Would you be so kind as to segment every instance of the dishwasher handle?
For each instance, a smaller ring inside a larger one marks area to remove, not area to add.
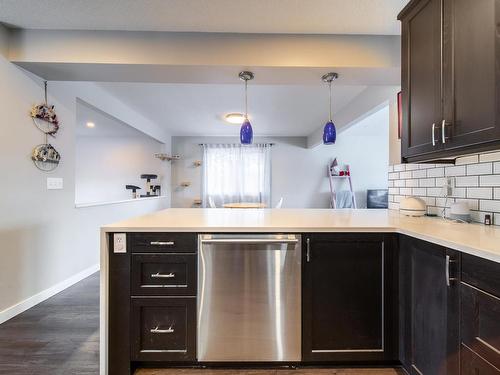
[[[287,244],[294,243],[298,243],[300,239],[294,238],[285,238],[281,239],[275,238],[271,239],[255,238],[254,239],[250,238],[202,238],[201,241],[203,243],[232,243],[255,244],[264,244],[268,243],[273,244],[278,244],[282,243]]]

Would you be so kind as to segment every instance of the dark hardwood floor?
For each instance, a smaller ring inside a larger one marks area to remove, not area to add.
[[[97,375],[99,371],[99,274],[97,273],[84,280],[31,309],[0,325],[0,374],[4,375]],[[396,375],[402,373],[394,369],[308,369],[286,370],[239,370],[189,369],[141,369],[136,372],[137,375]]]
[[[0,325],[0,374],[19,375],[35,374],[40,375],[72,374],[87,375],[98,375],[99,363],[99,273],[96,273],[44,302],[6,322]]]

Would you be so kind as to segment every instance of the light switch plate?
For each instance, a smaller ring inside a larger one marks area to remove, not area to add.
[[[126,245],[126,233],[114,233],[113,238],[114,244],[113,249],[114,253],[125,253],[127,252]]]
[[[49,177],[47,179],[47,190],[56,190],[63,189],[63,178],[59,178]]]

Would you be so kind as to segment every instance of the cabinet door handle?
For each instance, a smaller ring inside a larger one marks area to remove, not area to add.
[[[446,137],[445,132],[446,122],[447,121],[443,120],[441,126],[442,139],[442,143],[445,144],[446,142]]]
[[[436,144],[435,133],[435,129],[436,127],[434,122],[432,125],[432,145],[435,146]]]
[[[445,272],[446,284],[449,288],[451,284],[451,281],[455,281],[457,279],[455,278],[450,277],[450,263],[456,262],[453,260],[451,260],[449,255],[446,255],[445,260]]]
[[[306,241],[306,262],[309,263],[310,261],[310,238],[307,238]]]
[[[175,273],[164,274],[160,274],[158,271],[156,274],[151,274],[151,278],[175,278]]]
[[[168,329],[159,329],[158,325],[156,328],[150,330],[151,333],[156,334],[167,334],[174,333],[174,330],[171,325]]]
[[[175,242],[173,241],[152,241],[151,240],[150,245],[157,246],[171,246],[175,245]]]

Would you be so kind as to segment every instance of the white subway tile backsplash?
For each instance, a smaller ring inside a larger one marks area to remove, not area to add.
[[[406,164],[406,171],[411,171],[420,169],[419,168],[419,164]]]
[[[399,172],[390,172],[388,175],[389,180],[395,180],[399,179]]]
[[[452,166],[450,167],[446,167],[445,170],[445,175],[448,176],[462,176],[466,175],[466,167],[464,166]]]
[[[481,200],[480,203],[480,210],[483,211],[487,211],[491,212],[500,213],[500,201],[496,200]]]
[[[424,200],[428,206],[436,206],[436,198],[432,197],[419,197]]]
[[[436,186],[434,178],[428,178],[424,179],[420,179],[419,182],[419,186],[422,187],[434,187]]]
[[[410,180],[406,180],[406,184],[405,182],[406,187],[418,187],[419,185],[419,180],[417,179],[412,179]]]
[[[463,202],[467,203],[467,204],[471,210],[477,211],[479,208],[479,201],[476,199],[457,199],[454,201],[459,202]]]
[[[399,202],[406,196],[411,195],[419,197],[427,203],[428,213],[442,215],[443,208],[449,216],[449,208],[452,202],[466,202],[470,208],[473,221],[484,222],[484,214],[491,214],[494,225],[500,225],[500,151],[490,153],[470,155],[459,157],[455,160],[455,164],[400,164],[389,167],[389,209],[399,209]],[[443,187],[449,177],[453,177],[454,188],[451,197],[445,198],[446,191]]]
[[[494,172],[492,173],[499,174],[500,174],[500,162],[496,162],[495,164],[494,162]]]
[[[388,172],[393,172],[394,170],[394,166],[393,165],[389,165],[388,168]]]
[[[485,162],[500,161],[500,150],[499,152],[487,153],[481,154],[480,157],[480,162]]]
[[[437,168],[429,169],[427,172],[427,177],[443,177],[444,175],[444,167],[440,167],[442,168]]]
[[[494,189],[490,188],[469,187],[468,189],[467,187],[467,198],[486,199],[492,199],[493,197],[493,190]]]
[[[400,193],[401,195],[410,196],[412,195],[412,189],[410,188],[400,188]]]
[[[458,187],[454,187],[456,188],[453,188],[452,196],[456,198],[466,198],[466,188]]]
[[[393,197],[393,202],[398,203],[400,203],[402,199],[406,198],[405,197],[400,195],[396,195],[394,196]]]
[[[399,194],[399,188],[388,188],[388,194],[392,195]]]
[[[480,186],[485,187],[490,186],[495,187],[500,186],[500,174],[496,174],[498,175],[490,175],[480,176],[480,180],[479,182]]]
[[[479,180],[478,176],[467,176],[465,177],[456,177],[455,180],[455,185],[458,187],[474,187],[479,186]]]
[[[433,164],[423,163],[424,164],[419,164],[419,169],[426,169],[433,168],[437,165]]]
[[[412,194],[416,196],[425,196],[427,195],[427,191],[426,188],[413,188],[412,190]]]
[[[417,170],[412,172],[412,177],[415,178],[426,178],[427,176],[427,170]]]
[[[455,165],[461,165],[477,163],[479,162],[479,155],[469,155],[471,156],[466,156],[457,158],[455,162]]]
[[[451,204],[455,202],[455,199],[453,198],[436,198],[435,201],[436,201],[435,205],[442,208],[445,207],[450,207],[451,205]]]
[[[477,175],[492,174],[493,168],[492,163],[481,163],[479,164],[475,164],[467,165],[466,168],[467,175]]]
[[[435,197],[439,197],[444,195],[443,194],[442,188],[427,188],[427,196]]]
[[[436,187],[444,187],[442,186],[446,185],[446,178],[442,177],[443,178],[437,178],[435,179],[435,183]]]
[[[406,164],[396,164],[398,165],[394,165],[394,171],[396,172],[405,171],[406,169]]]

